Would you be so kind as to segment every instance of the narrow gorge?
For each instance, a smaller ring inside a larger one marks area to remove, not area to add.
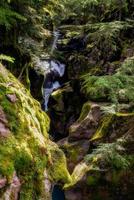
[[[0,200],[123,200],[133,200],[134,194],[134,83],[134,0],[12,0],[1,0],[0,5]]]

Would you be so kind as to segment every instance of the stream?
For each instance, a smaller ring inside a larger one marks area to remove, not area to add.
[[[44,81],[42,90],[43,98],[43,108],[46,112],[48,109],[48,107],[49,99],[53,91],[57,89],[61,86],[58,79],[64,75],[65,71],[65,65],[57,60],[51,59],[52,55],[53,55],[54,51],[57,47],[56,47],[59,36],[60,36],[59,31],[54,31],[53,34],[54,38],[52,44],[50,54],[50,58],[42,58],[39,60],[38,61],[37,65],[43,72],[44,70]]]
[[[46,74],[45,79],[43,85],[43,91],[44,107],[45,111],[49,110],[48,109],[48,105],[50,96],[52,92],[60,87],[60,82],[59,84],[58,78],[62,77],[64,75],[65,69],[65,65],[60,63],[61,62],[57,61],[50,60],[49,63],[49,69],[50,69],[48,73]]]
[[[52,200],[65,200],[65,198],[64,191],[57,185],[55,185],[53,189],[52,196]]]
[[[41,67],[45,68],[46,70],[44,70],[44,81],[42,90],[43,98],[43,108],[46,112],[48,110],[49,100],[50,97],[53,91],[61,87],[59,80],[59,78],[63,77],[65,72],[65,64],[61,63],[57,60],[54,60],[50,58],[47,60],[45,59],[40,62]],[[52,192],[52,200],[65,200],[65,198],[64,191],[59,187],[61,186],[55,185]],[[52,56],[54,52],[54,50],[58,47],[56,47],[59,36],[60,36],[59,31],[54,31],[53,34],[54,37],[51,49],[50,55]],[[46,72],[47,71],[47,74]]]

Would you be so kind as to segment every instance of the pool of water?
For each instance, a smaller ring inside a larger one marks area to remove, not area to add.
[[[64,191],[57,185],[55,185],[52,193],[52,200],[65,200],[65,198]]]

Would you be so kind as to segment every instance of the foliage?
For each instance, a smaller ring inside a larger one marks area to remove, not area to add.
[[[105,21],[112,18],[112,19],[116,20],[115,19],[121,20],[124,16],[128,14],[128,8],[129,2],[126,0],[86,0],[77,0],[69,1],[71,0],[66,0],[66,4],[65,2],[67,8],[70,12],[70,16],[74,16],[75,22],[78,23],[79,23],[78,18],[80,19],[80,23],[94,22],[101,21]]]
[[[24,17],[20,14],[11,9],[11,7],[7,4],[6,3],[2,5],[0,2],[0,25],[3,25],[8,29],[12,28],[10,27],[16,24],[17,22],[17,20],[26,21],[26,18]]]
[[[16,60],[12,57],[6,55],[0,54],[0,61],[4,60],[9,62],[14,63],[14,60]]]
[[[95,161],[95,160],[97,161],[94,166],[96,170],[96,166],[98,170],[107,170],[108,168],[117,169],[125,169],[129,168],[129,161],[126,159],[125,154],[125,149],[123,147],[123,143],[125,143],[126,142],[122,139],[120,139],[116,141],[118,142],[112,143],[108,143],[99,144],[97,148],[93,150],[93,152],[85,157],[85,161],[88,163],[91,163]]]
[[[115,103],[119,102],[120,101],[132,101],[133,103],[134,95],[134,78],[133,73],[134,65],[134,61],[133,57],[129,58],[128,58],[124,61],[119,69],[116,74],[109,76],[111,75],[99,76],[101,77],[95,76],[91,76],[88,74],[83,77],[84,80],[82,86],[82,90],[85,92],[89,99],[107,99],[112,102]]]
[[[46,22],[47,24],[47,20],[51,20],[51,21],[54,26],[58,26],[62,20],[63,20],[66,15],[67,11],[65,7],[65,3],[64,5],[65,0],[49,0],[47,4],[43,6],[45,7],[43,7],[45,14],[46,12]]]
[[[53,24],[57,24],[59,25],[63,23],[65,21],[70,21],[71,23],[78,24],[82,24],[98,22],[103,22],[108,21],[112,19],[112,21],[117,20],[121,20],[128,16],[129,15],[128,8],[132,7],[132,4],[130,3],[126,0],[88,0],[60,0],[50,0],[45,3],[44,4],[44,10],[46,14],[45,20],[47,21],[51,20]]]
[[[72,181],[70,175],[67,169],[66,160],[64,153],[60,150],[56,144],[49,140],[48,132],[49,128],[49,119],[45,112],[42,112],[39,102],[37,102],[17,79],[4,67],[0,63],[0,111],[4,117],[1,116],[1,125],[3,128],[0,133],[0,178],[4,176],[7,180],[7,185],[11,183],[13,176],[14,171],[16,171],[17,175],[22,182],[22,185],[20,195],[20,199],[31,199],[32,195],[37,195],[37,199],[44,199],[47,192],[43,186],[44,180],[44,172],[47,167],[47,173],[49,177],[52,182],[56,182],[60,180],[66,182]],[[14,96],[16,102],[14,103],[9,99],[7,97],[9,94]],[[8,135],[1,135],[5,131],[6,125],[8,128]],[[1,193],[0,196],[1,199]]]
[[[134,55],[133,57],[129,57],[126,59],[125,60],[122,65],[118,70],[117,72],[118,74],[122,74],[123,75],[124,74],[132,76],[134,75]]]
[[[101,55],[102,53],[103,57],[107,57],[107,52],[109,52],[109,54],[114,54],[118,49],[119,44],[120,40],[119,39],[122,32],[123,31],[128,30],[126,29],[131,28],[133,27],[132,23],[119,21],[113,21],[115,22],[110,22],[100,23],[90,24],[85,26],[85,32],[87,32],[87,37],[86,35],[87,40],[90,44],[90,45],[94,47],[97,46],[97,48],[101,50]]]

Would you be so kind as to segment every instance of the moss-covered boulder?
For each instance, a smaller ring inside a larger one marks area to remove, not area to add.
[[[106,199],[112,198],[115,199],[113,191],[120,190],[120,193],[123,199],[127,193],[130,198],[132,192],[131,187],[133,187],[132,181],[129,182],[129,178],[128,177],[132,176],[133,162],[134,158],[133,149],[134,138],[133,133],[134,127],[133,123],[134,117],[131,106],[123,104],[118,105],[118,108],[114,105],[107,103],[98,103],[87,102],[83,107],[79,118],[70,128],[70,132],[68,138],[63,140],[59,141],[59,144],[65,153],[67,158],[68,167],[72,175],[71,174],[72,180],[69,184],[65,184],[64,188],[68,190],[64,193],[66,194],[66,199],[70,199],[71,197],[75,199],[80,197],[86,200],[92,197],[94,200],[98,194],[98,198],[102,198],[104,194],[100,193],[100,189],[103,185],[102,182],[109,185],[104,187],[107,194]],[[127,179],[127,186],[122,182],[122,178]],[[126,190],[125,195],[122,188],[126,186]],[[115,175],[118,178],[115,181]],[[114,186],[114,180],[116,183]],[[96,192],[94,195],[94,189]],[[87,192],[89,189],[90,193]],[[79,191],[77,196],[77,191]],[[75,193],[75,196],[72,195]],[[98,121],[94,120],[97,119]]]
[[[30,94],[17,79],[0,64],[0,198],[5,200],[8,195],[9,199],[18,199],[18,194],[20,195],[19,199],[24,199],[28,200],[37,199],[50,199],[50,191],[46,191],[50,187],[45,187],[47,180],[51,183],[60,181],[65,183],[70,181],[71,179],[66,167],[66,159],[63,152],[59,149],[57,145],[50,140],[48,134],[50,121],[48,116],[42,111],[40,106],[38,102],[32,98]],[[19,189],[14,189],[17,187]],[[15,188],[15,184],[17,185]]]

